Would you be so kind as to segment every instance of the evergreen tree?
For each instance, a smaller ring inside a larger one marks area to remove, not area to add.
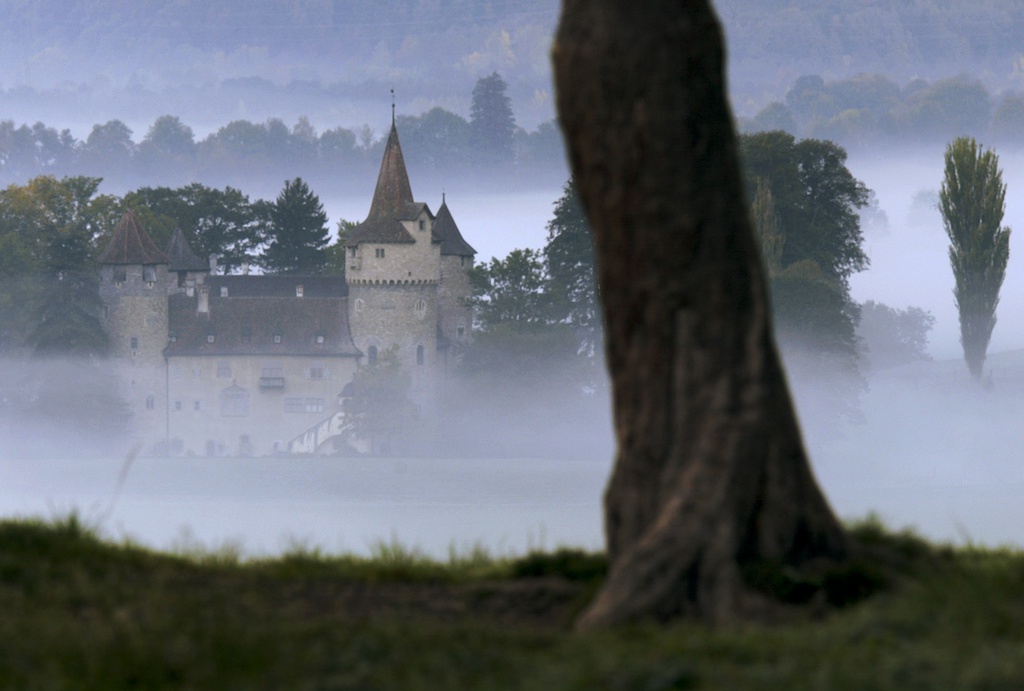
[[[494,72],[490,76],[479,79],[472,93],[470,128],[471,141],[479,160],[490,163],[510,163],[514,156],[514,135],[516,126],[510,98],[506,94],[507,84],[498,73]]]
[[[987,349],[996,320],[995,312],[1008,260],[1010,228],[1001,226],[1005,208],[1006,187],[1003,181],[996,154],[991,150],[983,150],[972,137],[960,137],[948,145],[945,155],[945,176],[939,195],[944,227],[950,241],[949,256],[955,280],[954,294],[960,317],[961,341],[967,366],[974,378],[980,380]]]
[[[326,247],[329,239],[326,214],[318,198],[300,177],[287,182],[270,210],[270,242],[263,256],[263,265],[269,272],[283,274],[317,274],[323,270],[327,261]]]
[[[594,259],[593,238],[583,210],[578,198],[574,179],[570,178],[565,186],[563,195],[555,204],[554,216],[548,225],[548,239],[543,252],[551,289],[556,301],[556,313],[573,328],[579,338],[581,351],[592,354],[598,350],[601,330],[601,318]]]

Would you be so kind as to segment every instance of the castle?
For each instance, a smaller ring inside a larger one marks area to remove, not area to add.
[[[394,352],[402,369],[411,376],[411,398],[428,416],[440,382],[471,337],[472,315],[464,300],[471,294],[467,273],[476,251],[464,240],[444,200],[435,216],[426,204],[414,201],[395,125],[393,120],[368,216],[346,238],[346,278],[315,276],[216,275],[215,259],[206,262],[194,254],[179,228],[163,251],[157,247],[131,211],[125,214],[101,257],[100,295],[120,393],[131,413],[131,436],[147,450],[194,455],[263,455],[288,452],[325,453],[344,443],[366,447],[366,440],[346,438],[342,422],[343,393],[360,365],[373,365],[385,351]]]

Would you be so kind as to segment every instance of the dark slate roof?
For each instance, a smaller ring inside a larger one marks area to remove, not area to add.
[[[366,219],[352,230],[346,242],[346,246],[356,246],[363,242],[396,243],[415,243],[414,239],[399,221],[414,219],[426,206],[414,201],[396,127],[393,123],[387,140],[376,186],[369,213]]]
[[[439,237],[441,245],[440,251],[442,255],[471,256],[476,255],[476,250],[464,240],[443,198],[442,204],[438,211],[434,225],[434,234]]]
[[[222,298],[211,289],[208,314],[197,313],[197,298],[180,293],[169,297],[169,332],[171,339],[166,350],[167,356],[231,356],[242,355],[265,356],[344,356],[355,357],[362,355],[353,342],[348,321],[347,298],[276,297]],[[273,342],[275,333],[281,336],[280,343]],[[323,336],[323,343],[317,343],[317,336]],[[215,336],[212,343],[207,340],[209,335]]]
[[[140,223],[133,211],[128,210],[123,216],[114,232],[109,244],[99,258],[99,262],[103,264],[166,264],[170,262],[169,257],[157,247]]]
[[[170,260],[169,271],[209,271],[209,264],[195,254],[189,245],[180,227],[176,227],[165,251]]]
[[[257,275],[212,275],[205,278],[205,282],[210,288],[210,295],[219,297],[221,287],[227,287],[229,298],[253,298],[266,297],[295,298],[297,286],[302,285],[304,298],[340,298],[348,296],[348,285],[343,277],[280,275],[271,276]]]

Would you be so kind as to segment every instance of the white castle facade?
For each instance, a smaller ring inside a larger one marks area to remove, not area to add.
[[[126,213],[100,260],[104,324],[109,336],[121,395],[130,410],[130,435],[147,450],[190,455],[264,455],[278,453],[330,453],[343,442],[359,446],[360,439],[346,439],[342,429],[343,393],[360,365],[373,365],[384,351],[393,351],[412,382],[411,398],[429,416],[439,383],[471,336],[468,271],[476,251],[464,240],[444,200],[435,215],[426,204],[414,201],[396,129],[392,124],[368,217],[347,237],[346,278],[310,276],[216,275],[215,267],[195,256],[179,228],[166,249],[158,249],[132,212]]]

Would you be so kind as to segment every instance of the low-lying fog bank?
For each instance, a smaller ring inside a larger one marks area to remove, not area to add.
[[[870,511],[877,512],[890,528],[911,527],[933,540],[1024,547],[1024,465],[1020,452],[1024,438],[1024,350],[991,356],[985,366],[992,379],[986,387],[971,381],[962,360],[917,363],[871,375],[860,405],[864,420],[832,430],[807,429],[806,434],[818,478],[835,510],[844,518],[861,517]],[[817,404],[808,387],[796,387],[798,406],[806,414]]]
[[[240,546],[245,555],[277,554],[299,544],[331,552],[368,554],[376,543],[393,542],[444,559],[451,548],[464,553],[479,544],[495,554],[522,554],[534,548],[549,549],[568,544],[598,550],[602,545],[600,495],[611,464],[607,459],[596,461],[340,458],[140,458],[131,463],[121,492],[115,491],[126,461],[119,459],[0,459],[0,516],[61,517],[74,510],[108,537],[125,537],[156,548]]]
[[[444,559],[451,548],[466,551],[477,543],[498,554],[569,545],[597,549],[602,545],[601,495],[610,470],[610,457],[582,460],[498,459],[284,458],[229,459],[181,458],[134,460],[115,502],[115,489],[125,462],[120,458],[67,460],[0,458],[0,515],[62,516],[74,509],[112,538],[125,536],[157,548],[238,544],[245,554],[276,554],[298,543],[334,552],[368,553],[375,543],[394,541]],[[1019,454],[1024,430],[1024,351],[993,355],[988,362],[992,385],[984,389],[970,380],[961,361],[924,362],[873,374],[861,399],[862,421],[827,429],[808,427],[805,433],[819,480],[840,517],[854,519],[876,511],[891,528],[912,527],[932,540],[1024,547],[1024,467]],[[794,373],[796,397],[807,421],[819,403],[813,386]]]

